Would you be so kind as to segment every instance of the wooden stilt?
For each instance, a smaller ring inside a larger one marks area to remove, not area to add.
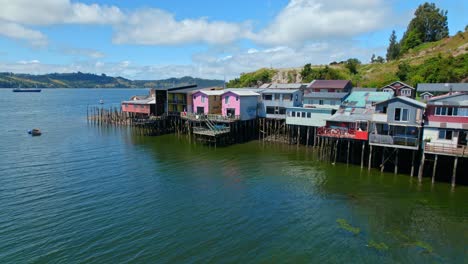
[[[437,165],[438,160],[438,156],[436,153],[435,155],[433,168],[432,179],[432,184],[434,184],[435,180]]]
[[[419,182],[422,182],[422,179],[424,167],[425,157],[425,153],[423,152],[420,164],[419,166],[418,179]]]
[[[414,176],[415,164],[415,155],[417,151],[415,150],[413,150],[412,153],[412,160],[411,172],[410,174],[412,178]]]
[[[350,148],[350,140],[348,140],[347,145],[347,162],[346,160],[347,164],[349,164],[349,160]]]
[[[456,156],[454,161],[454,165],[453,169],[452,178],[451,184],[452,188],[454,188],[456,184],[456,174],[457,170],[458,156]]]
[[[398,155],[399,149],[396,149],[395,154],[395,162],[394,173],[395,175],[398,174]]]
[[[299,146],[300,140],[300,126],[298,126],[297,131],[297,146]]]
[[[368,171],[372,170],[371,169],[372,161],[372,145],[370,145],[369,155],[368,166]]]
[[[309,143],[309,131],[310,127],[307,127],[306,143],[306,147],[308,147]]]
[[[383,146],[382,153],[382,161],[380,165],[381,172],[383,172],[385,167],[385,152],[386,148],[384,147]]]
[[[335,164],[337,160],[338,150],[339,139],[336,139],[336,142],[334,152],[334,164]]]
[[[361,159],[361,170],[364,166],[364,157],[365,147],[365,143],[363,140],[362,144]]]

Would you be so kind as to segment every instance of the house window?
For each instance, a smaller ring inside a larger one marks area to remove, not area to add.
[[[204,103],[205,103],[205,96],[201,96],[201,102]]]
[[[441,116],[457,116],[458,114],[458,108],[454,107],[436,107],[435,114]]]
[[[324,104],[324,100],[319,100],[319,105],[323,105]]]
[[[275,112],[275,108],[270,106],[266,107],[266,113],[269,114],[274,114]],[[294,112],[293,113],[294,115]]]
[[[296,116],[296,112],[294,111],[292,111],[292,117],[295,117]]]
[[[282,107],[279,107],[279,114],[281,115],[285,115],[286,113],[286,108]]]
[[[306,113],[304,112],[302,112],[301,117],[304,118],[305,118]]]
[[[408,121],[409,112],[408,109],[396,108],[395,107],[395,111],[394,120],[397,121]]]
[[[263,96],[263,100],[270,101],[272,100],[272,94],[264,94]]]
[[[284,94],[283,96],[283,100],[286,101],[291,101],[292,97],[291,94]]]
[[[307,118],[311,118],[311,113],[309,111],[307,114]]]
[[[229,102],[229,96],[225,96],[225,104],[228,104]]]
[[[295,101],[299,100],[298,99],[298,95],[296,93],[295,97]]]
[[[453,132],[454,131],[448,130],[439,130],[439,135],[438,137],[439,139],[452,140]]]
[[[239,101],[239,97],[237,95],[236,97],[236,101]]]
[[[401,91],[401,95],[404,96],[411,96],[411,90],[409,89],[402,89]]]

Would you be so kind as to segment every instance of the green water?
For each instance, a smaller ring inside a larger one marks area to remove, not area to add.
[[[376,170],[369,172],[358,167],[341,164],[334,165],[318,162],[313,150],[284,145],[264,145],[257,141],[223,148],[211,148],[188,142],[186,138],[170,135],[158,137],[143,137],[134,135],[127,129],[93,126],[86,123],[86,106],[103,98],[109,105],[137,93],[130,90],[46,90],[39,94],[20,96],[0,89],[0,102],[8,111],[0,112],[0,129],[3,133],[0,142],[0,263],[178,263],[182,262],[241,263],[263,262],[320,263],[468,263],[468,187],[458,186],[453,192],[448,184],[436,183],[433,187],[428,180],[421,185],[407,175],[382,174]],[[41,137],[29,137],[25,131],[33,127],[40,127],[44,133]]]

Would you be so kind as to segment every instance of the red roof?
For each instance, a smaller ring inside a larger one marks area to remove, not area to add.
[[[308,88],[321,89],[343,89],[352,81],[348,80],[317,80],[313,82]]]

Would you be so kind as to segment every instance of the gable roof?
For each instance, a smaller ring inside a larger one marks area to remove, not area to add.
[[[453,92],[468,92],[468,83],[419,83],[417,87],[417,91],[420,92],[450,92],[451,87]]]
[[[408,88],[414,90],[415,90],[415,88],[403,82],[399,81],[396,81],[383,87],[381,89],[389,88],[393,90],[399,90],[404,88]]]
[[[263,93],[274,93],[276,94],[277,93],[290,94],[301,91],[297,89],[267,89],[260,92]]]
[[[322,88],[323,89],[344,89],[347,85],[351,84],[351,81],[349,80],[315,80],[310,84],[308,88],[318,89]]]
[[[202,93],[209,96],[216,95],[221,95],[226,92],[223,90],[200,90],[195,92],[196,93]]]
[[[426,104],[413,99],[409,98],[405,96],[400,96],[392,98],[391,98],[385,101],[379,102],[375,104],[380,104],[389,103],[393,101],[402,101],[408,104],[410,104],[419,108],[426,108]]]
[[[345,122],[350,123],[348,122],[364,121],[368,121],[372,120],[374,112],[376,112],[372,109],[367,108],[353,108],[351,109],[341,109],[337,111],[334,115],[327,119],[329,121],[341,122]]]
[[[429,99],[428,102],[429,105],[455,105],[468,106],[468,93],[456,92],[456,93],[440,95],[441,96],[435,96]],[[465,99],[459,98],[458,98],[459,100],[456,99],[456,97],[467,97]]]
[[[305,87],[305,85],[301,83],[285,83],[287,84],[281,83],[273,83],[266,87],[261,86],[261,88],[278,89],[299,89]]]
[[[246,91],[225,91],[223,94],[223,95],[227,93],[233,93],[239,96],[260,96],[260,94],[252,91],[244,90]]]
[[[135,104],[139,105],[154,104],[156,103],[155,98],[149,97],[151,98],[136,100],[124,101],[121,103],[126,104]]]

